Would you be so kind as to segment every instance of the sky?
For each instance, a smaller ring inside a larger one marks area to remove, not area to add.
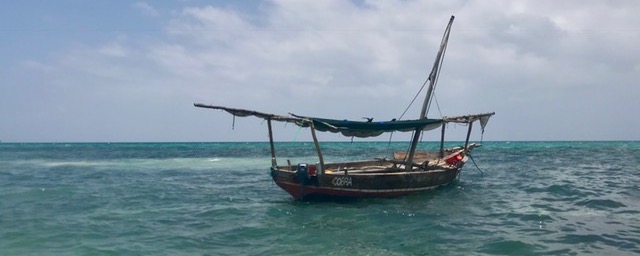
[[[495,111],[483,135],[476,128],[471,140],[529,141],[548,140],[640,140],[640,24],[640,1],[561,1],[489,0],[485,1],[339,0],[200,1],[196,0],[166,1],[82,1],[76,0],[42,1],[3,1],[0,11],[0,142],[93,142],[268,141],[266,123],[258,118],[234,118],[225,112],[192,107],[197,102],[285,115],[289,113],[338,119],[361,120],[363,116],[385,121],[400,117],[425,81],[433,64],[444,29],[451,15],[455,17],[435,96],[436,102],[428,114],[433,118]],[[274,127],[276,141],[302,141],[310,138],[308,129],[300,129],[290,124],[276,123]],[[467,127],[450,124],[446,139],[463,140]],[[403,119],[418,118],[424,96],[420,95]],[[321,140],[351,140],[332,133],[322,133]],[[392,140],[404,140],[411,134],[395,133]],[[424,140],[439,139],[438,130]],[[386,135],[375,139],[388,140]]]

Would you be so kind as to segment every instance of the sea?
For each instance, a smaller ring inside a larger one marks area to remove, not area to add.
[[[269,144],[260,142],[222,143],[0,143],[0,255],[640,255],[640,141],[557,142],[485,142],[475,149],[456,182],[436,189],[395,198],[344,200],[297,201],[274,184],[269,175],[270,157]],[[408,144],[397,142],[329,142],[321,144],[326,162],[388,157],[393,150],[406,150]],[[313,142],[284,142],[275,144],[279,165],[318,162]],[[420,147],[437,149],[438,143],[424,142]]]

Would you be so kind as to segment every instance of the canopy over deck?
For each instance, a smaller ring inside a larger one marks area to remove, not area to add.
[[[443,121],[447,123],[472,123],[479,120],[481,125],[482,129],[484,129],[489,120],[491,116],[495,115],[495,112],[491,112],[489,113],[477,114],[460,116],[450,117],[443,117]]]
[[[403,132],[421,130],[431,130],[437,128],[442,124],[443,120],[439,119],[427,119],[427,118],[416,120],[402,120],[380,121],[368,121],[366,122],[360,121],[340,120],[300,116],[293,114],[293,116],[307,120],[312,120],[316,130],[321,131],[327,131],[335,133],[340,133],[345,136],[352,137],[374,137],[386,132]],[[300,124],[300,126],[305,127],[309,126],[308,122]]]
[[[301,116],[293,114],[290,116],[284,116],[250,110],[224,107],[195,103],[194,106],[198,107],[223,110],[235,116],[243,117],[252,116],[267,120],[295,123],[297,125],[303,127],[309,127],[312,121],[316,130],[326,132],[340,133],[348,137],[373,137],[378,136],[386,132],[404,132],[420,130],[431,130],[439,127],[444,123],[471,123],[480,120],[482,128],[488,121],[489,117],[495,114],[494,112],[489,113],[451,117],[445,117],[441,119],[433,119],[427,118],[411,120],[370,121],[356,121],[331,119]]]
[[[345,136],[352,137],[371,137],[378,136],[386,132],[394,132],[398,131],[403,132],[421,130],[431,130],[439,127],[443,124],[443,119],[428,119],[408,120],[374,121],[376,122],[340,120],[300,116],[293,114],[290,117],[249,110],[232,108],[195,103],[194,106],[203,108],[218,109],[223,110],[235,116],[244,117],[253,116],[267,120],[286,122],[290,122],[302,127],[309,127],[312,121],[314,128],[318,131],[327,131],[335,133],[340,133]]]
[[[220,106],[216,106],[199,103],[194,103],[195,107],[215,109],[223,110],[235,116],[244,117],[251,116],[255,116],[267,120],[296,123],[300,122],[304,122],[304,120],[299,118],[284,116],[277,115],[268,113],[264,113],[256,111],[241,109],[231,108]]]

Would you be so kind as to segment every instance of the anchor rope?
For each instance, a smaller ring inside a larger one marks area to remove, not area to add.
[[[481,174],[482,175],[484,175],[484,172],[479,168],[471,154],[469,153],[468,155],[474,165]]]

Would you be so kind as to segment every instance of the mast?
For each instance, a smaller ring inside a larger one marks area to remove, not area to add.
[[[451,27],[454,20],[455,16],[452,15],[446,28],[443,37],[441,41],[440,47],[435,60],[430,74],[428,78],[429,82],[429,85],[422,108],[419,118],[420,119],[426,118],[433,94],[436,84],[436,82],[442,61],[442,57],[446,48],[450,32]],[[416,129],[412,141],[407,160],[408,165],[405,167],[409,171],[412,167],[413,159],[416,147],[421,133],[421,129]]]

